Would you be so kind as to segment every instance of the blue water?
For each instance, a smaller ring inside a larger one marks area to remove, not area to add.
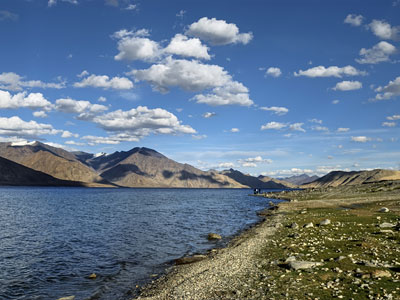
[[[0,299],[56,299],[60,297],[75,295],[77,300],[84,299],[104,299],[111,300],[132,298],[135,285],[147,283],[153,274],[160,274],[172,260],[185,255],[202,252],[218,245],[207,240],[207,233],[216,232],[227,238],[219,243],[220,247],[226,240],[259,220],[255,212],[268,206],[269,199],[248,196],[251,190],[173,189],[118,189],[3,187],[0,190]],[[92,273],[97,273],[97,278],[93,280],[87,277]]]

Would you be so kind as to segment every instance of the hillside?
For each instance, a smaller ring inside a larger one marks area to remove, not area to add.
[[[21,186],[83,186],[83,184],[79,182],[66,181],[57,179],[49,175],[42,172],[36,171],[14,162],[4,158],[0,157],[0,185]]]
[[[287,186],[281,183],[276,182],[272,178],[266,177],[262,177],[261,179],[253,176],[244,174],[242,172],[232,169],[227,170],[223,171],[220,173],[238,182],[243,185],[247,186],[251,188],[277,189],[283,189],[288,188]]]
[[[192,188],[245,188],[246,186],[237,182],[229,177],[213,172],[204,172],[190,165],[178,163],[151,149],[138,147],[127,151],[116,152],[112,154],[95,157],[94,156],[84,162],[101,174],[100,176],[113,183],[126,187],[169,187]]]
[[[76,159],[75,155],[63,149],[54,147],[38,142],[34,142],[34,143],[22,145],[17,145],[10,143],[0,143],[0,156],[30,168],[50,175],[59,179],[71,181],[77,181],[89,183],[107,183],[104,179],[99,176],[94,170]]]
[[[283,181],[291,183],[298,186],[312,182],[318,179],[319,177],[315,175],[314,176],[310,176],[306,174],[302,174],[300,175],[296,175],[288,177],[283,178],[279,178],[279,180],[283,180]]]
[[[292,183],[284,180],[274,178],[267,176],[260,175],[260,176],[256,177],[260,180],[267,183],[270,182],[272,182],[283,185],[284,186],[287,188],[296,188],[299,186],[297,185]]]
[[[324,176],[308,184],[302,185],[303,188],[332,187],[351,185],[355,185],[376,182],[388,180],[400,180],[400,171],[377,169],[369,171],[351,171],[353,172],[335,171],[331,172]]]

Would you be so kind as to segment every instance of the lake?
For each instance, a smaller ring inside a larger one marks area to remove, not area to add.
[[[174,259],[223,245],[233,236],[258,221],[256,212],[269,206],[268,202],[276,200],[248,196],[252,191],[248,189],[119,189],[85,188],[11,187],[0,187],[0,299],[56,299],[60,297],[75,295],[77,300],[84,299],[131,299],[135,286],[150,282],[152,274],[162,274]],[[207,236],[211,231],[222,235],[224,239],[216,243],[207,240]],[[98,274],[94,280],[87,277],[92,273]]]

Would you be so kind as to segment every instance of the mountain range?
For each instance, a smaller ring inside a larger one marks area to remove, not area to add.
[[[137,147],[127,151],[120,151],[109,154],[101,153],[96,155],[84,152],[71,152],[36,141],[29,143],[0,143],[0,185],[38,185],[61,186],[114,187],[211,188],[250,188],[275,189],[324,187],[365,183],[374,181],[389,180],[400,180],[400,171],[380,170],[350,172],[334,171],[320,178],[316,176],[311,177],[305,174],[281,179],[276,179],[266,176],[254,176],[232,169],[221,171],[212,170],[203,171],[188,164],[179,163],[152,149],[141,147]]]

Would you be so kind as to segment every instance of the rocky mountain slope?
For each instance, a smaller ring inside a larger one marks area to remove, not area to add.
[[[276,182],[274,179],[267,177],[263,177],[259,178],[249,175],[243,174],[242,172],[232,169],[227,170],[223,171],[220,173],[238,182],[243,185],[247,186],[251,188],[277,189],[283,189],[288,188],[287,186],[281,183]]]
[[[306,174],[300,174],[302,175],[297,175],[284,178],[279,178],[279,180],[283,180],[283,181],[291,183],[298,186],[312,182],[318,179],[319,177],[315,175],[314,176],[310,176]]]
[[[272,182],[283,185],[284,186],[287,188],[296,188],[299,186],[296,184],[294,184],[290,182],[283,180],[274,178],[267,176],[260,175],[260,176],[256,177],[260,180],[267,183],[270,182]]]
[[[400,180],[400,171],[377,169],[369,171],[351,171],[353,172],[335,171],[331,172],[324,176],[310,183],[301,186],[304,188],[329,187],[332,187],[370,183],[388,180]]]
[[[20,164],[37,171],[45,173],[59,179],[71,181],[77,181],[89,183],[107,183],[104,179],[99,176],[93,169],[79,161],[73,154],[63,149],[54,147],[38,142],[23,145],[10,143],[0,143],[0,157],[2,157]]]
[[[55,178],[49,175],[42,172],[36,171],[14,162],[4,158],[0,157],[0,185],[25,186],[83,186],[83,184],[79,182],[66,181]]]

